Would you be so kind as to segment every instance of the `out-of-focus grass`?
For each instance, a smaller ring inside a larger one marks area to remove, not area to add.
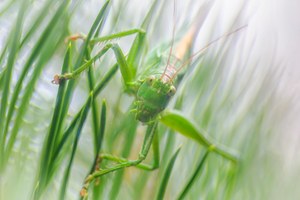
[[[5,1],[0,10],[1,23],[7,24],[6,33],[1,36],[0,79],[0,154],[0,199],[77,199],[84,180],[91,169],[98,151],[107,152],[124,157],[136,158],[144,135],[144,127],[136,121],[128,109],[132,99],[125,93],[113,54],[109,53],[99,61],[84,75],[75,80],[65,82],[58,87],[50,83],[55,73],[63,73],[81,65],[90,54],[86,42],[78,42],[69,47],[64,44],[64,38],[71,33],[79,32],[90,33],[87,40],[91,39],[97,35],[106,35],[134,28],[139,28],[152,3],[147,1],[145,6],[136,6],[134,1],[113,1],[109,3],[92,1]],[[248,23],[248,28],[211,46],[204,54],[191,65],[168,109],[176,109],[192,120],[220,145],[229,147],[240,153],[240,162],[236,165],[213,153],[205,155],[206,149],[193,141],[174,132],[163,125],[159,124],[158,135],[160,150],[160,168],[152,172],[146,172],[133,167],[106,175],[89,192],[89,198],[112,199],[152,199],[163,194],[165,199],[177,199],[188,184],[185,199],[292,199],[300,193],[294,188],[297,183],[290,176],[298,177],[299,173],[290,171],[286,177],[283,173],[291,168],[283,168],[287,155],[278,153],[279,144],[284,138],[282,131],[283,117],[288,111],[288,100],[285,104],[278,95],[277,84],[281,77],[279,61],[274,57],[277,49],[267,55],[256,54],[260,40],[251,18],[255,13],[251,11],[250,5],[240,1],[236,6],[215,2],[194,44],[195,51],[213,39],[233,29],[234,25]],[[163,42],[170,42],[173,25],[171,0],[159,3],[147,29],[145,50],[141,52],[143,59],[149,51]],[[184,32],[185,23],[190,22],[203,2],[177,2],[176,32],[177,36]],[[113,41],[120,44],[124,52],[128,53],[133,37],[129,37]],[[182,146],[180,151],[175,160],[171,160],[178,147]],[[151,153],[146,161],[151,163]],[[93,90],[94,96],[88,93]]]

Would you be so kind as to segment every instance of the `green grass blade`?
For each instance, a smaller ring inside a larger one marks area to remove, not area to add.
[[[73,69],[75,70],[80,67],[83,62],[85,56],[88,48],[89,42],[92,36],[100,25],[102,25],[105,23],[102,23],[106,12],[108,7],[109,1],[106,1],[106,2],[102,7],[99,12],[93,24],[85,41],[81,49],[80,54],[79,54]],[[45,156],[46,158],[50,158],[50,163],[54,162],[54,161],[64,145],[68,138],[71,134],[72,133],[72,129],[74,128],[76,123],[79,118],[79,116],[82,114],[78,114],[72,122],[68,129],[67,130],[63,135],[61,140],[58,144],[55,150],[54,149],[55,152],[53,156]],[[62,112],[64,116],[61,116],[61,120],[62,122],[64,118],[65,119],[67,112],[73,93],[75,85],[75,81],[74,80],[70,80],[67,87],[65,97],[63,102],[62,103],[64,106],[66,112]],[[84,107],[91,102],[87,101],[86,105],[82,108],[86,108]],[[48,152],[51,154],[51,151]],[[45,166],[47,170],[47,166]],[[50,167],[51,170],[51,165]]]
[[[6,54],[8,47],[9,43],[10,44],[9,40],[8,40],[5,45],[3,49],[2,50],[0,58],[0,64],[2,65],[2,63]],[[2,66],[1,67],[1,72],[0,74],[1,78],[4,76],[6,69],[7,66]]]
[[[91,174],[94,170],[98,170],[98,165],[97,167],[99,160],[99,154],[102,147],[103,140],[105,131],[106,121],[106,117],[107,109],[106,102],[104,99],[102,102],[101,112],[100,123],[100,129],[98,133],[97,134],[97,142],[95,157],[94,162],[89,174]],[[101,184],[95,185],[94,183],[93,192],[93,197],[94,199],[98,198],[99,199],[101,194],[100,189],[100,188],[104,186]]]
[[[28,73],[30,68],[32,67],[35,60],[36,60],[45,44],[45,43],[51,34],[50,33],[54,30],[53,28],[61,19],[62,21],[61,17],[67,5],[66,1],[64,1],[60,6],[59,8],[51,20],[36,44],[33,49],[31,54],[28,59],[23,69],[16,85],[11,99],[9,108],[7,116],[7,120],[6,122],[4,131],[7,132],[8,130],[9,124],[13,115],[15,111],[15,106],[23,84],[25,78]],[[14,124],[14,126],[19,126],[16,124]]]
[[[99,25],[99,23],[103,21],[103,17],[106,12],[106,11],[109,1],[107,1],[101,9],[91,29],[83,47],[81,50],[81,52],[77,60],[77,63],[74,68],[76,69],[79,65],[80,67],[80,63],[82,63],[83,59],[82,60],[82,55],[84,55],[87,48],[87,44],[88,44],[91,37]],[[74,82],[70,82],[67,89],[66,96],[64,100],[63,104],[69,104],[66,102],[69,102],[72,95],[72,93],[74,86]],[[53,170],[51,170],[51,163],[49,166],[50,171],[48,173],[48,177],[51,177],[53,172]],[[61,142],[58,146],[58,150],[59,149],[62,147]],[[53,157],[51,155],[49,157],[51,158]],[[54,156],[53,159],[55,159],[55,157]],[[71,133],[72,131],[68,132]],[[49,151],[50,153],[51,154],[51,151]],[[53,155],[56,156],[56,154]],[[74,127],[73,125],[72,127]],[[45,156],[47,157],[49,156]]]
[[[4,80],[3,89],[1,100],[0,111],[0,124],[0,155],[3,159],[4,147],[4,146],[7,134],[5,130],[5,125],[8,120],[6,116],[7,107],[8,105],[9,93],[11,82],[12,74],[14,66],[14,64],[16,60],[18,52],[18,48],[20,41],[22,30],[24,17],[27,6],[26,1],[24,0],[20,6],[20,10],[14,27],[12,31],[11,32],[11,39],[9,39],[11,43],[10,44],[8,48],[9,54],[8,52],[8,57]],[[1,159],[0,168],[0,172],[3,166],[2,161]]]
[[[104,27],[105,22],[106,22],[110,7],[109,6],[106,10],[106,11],[103,16],[101,21],[100,22],[100,23],[94,34],[93,38],[94,36],[94,38],[99,37],[99,35],[103,29]]]
[[[205,134],[206,132],[198,127],[197,127],[196,123],[193,122],[193,120],[189,119],[184,116],[179,112],[175,111],[166,111],[161,117],[160,121],[167,126],[177,131],[183,135],[196,141],[202,145],[208,148],[214,147],[213,151],[230,160],[234,162],[238,162],[238,156],[234,153],[224,147],[220,145],[218,145],[212,142],[212,140],[208,138],[208,134]]]
[[[97,29],[97,27],[100,27],[104,25],[105,17],[105,15],[108,11],[107,10],[110,1],[106,1],[105,3],[100,10],[93,24],[85,41],[76,60],[73,70],[75,70],[79,68],[82,64],[84,60],[84,58],[87,52],[89,43],[92,37]],[[58,155],[68,138],[71,134],[72,133],[71,129],[73,129],[76,123],[76,122],[79,118],[81,111],[84,109],[85,105],[81,110],[76,116],[67,130],[63,135],[62,138],[58,144],[57,148],[56,148],[54,156],[51,160],[55,160],[56,155]],[[64,116],[61,116],[61,121],[66,118],[67,110],[68,110],[73,93],[75,85],[75,80],[70,80],[67,87],[65,96],[63,104],[66,112],[63,112]],[[89,103],[89,99],[86,103],[87,104]],[[106,84],[104,84],[100,87],[102,87]]]
[[[97,155],[98,155],[101,149],[103,141],[105,131],[106,119],[107,107],[106,102],[104,99],[102,102],[101,113],[100,124],[100,128],[98,136],[98,140],[97,145],[98,143]]]
[[[67,187],[71,170],[73,163],[77,147],[81,133],[81,131],[83,127],[88,114],[89,109],[90,105],[87,105],[81,114],[80,119],[78,122],[77,130],[76,132],[76,136],[73,143],[73,146],[70,159],[67,167],[65,172],[61,187],[60,196],[60,198],[58,199],[64,200],[65,198],[65,194]]]
[[[92,112],[91,110],[92,116],[93,133],[94,137],[94,143],[95,155],[97,152],[97,147],[99,146],[98,141],[99,127],[100,129],[99,125],[98,120],[99,122],[99,110],[98,106],[97,101],[95,98],[92,102]],[[88,80],[89,84],[90,92],[92,92],[95,84],[95,79],[93,75],[93,71],[94,71],[92,67],[90,68],[89,68],[87,76],[88,76]]]
[[[54,155],[59,155],[59,154],[63,147],[66,142],[71,135],[72,131],[74,128],[81,115],[81,114],[90,103],[93,97],[94,98],[103,90],[106,85],[111,79],[114,76],[118,69],[118,65],[116,63],[103,78],[99,84],[98,83],[94,90],[90,95],[86,102],[80,110],[75,116],[69,126],[64,133],[62,138],[58,145]]]
[[[76,115],[72,121],[70,125],[66,130],[62,138],[54,152],[52,157],[49,163],[50,163],[48,175],[48,177],[52,177],[55,172],[53,166],[57,166],[60,164],[61,160],[58,159],[61,155],[62,150],[65,145],[70,137],[72,135],[73,131],[79,122],[79,127],[81,123],[84,123],[87,116],[88,115],[83,113],[88,113],[89,109],[91,105],[92,99],[96,97],[114,75],[118,69],[118,65],[114,65],[111,69],[102,80],[95,88],[95,93],[91,92],[91,94],[84,105]],[[82,130],[78,130],[77,132],[77,136],[79,139],[80,131]],[[69,177],[68,173],[70,173],[66,170],[65,174],[67,174],[65,176]],[[69,165],[72,165],[72,161],[71,159]],[[67,185],[67,182],[63,183]],[[63,190],[62,193],[64,193]]]
[[[35,86],[37,81],[40,76],[41,73],[47,62],[52,56],[57,48],[60,44],[62,40],[62,34],[58,36],[56,32],[55,36],[48,38],[51,40],[48,40],[46,44],[47,48],[44,48],[41,53],[41,55],[31,76],[31,78],[27,84],[25,90],[23,97],[22,95],[21,103],[18,110],[10,136],[8,139],[5,155],[5,162],[9,158],[11,151],[15,142],[16,137],[22,122],[23,115],[24,115],[26,111],[29,104],[30,99],[34,91]]]
[[[22,40],[19,48],[21,48],[36,31],[46,17],[48,15],[45,15],[51,6],[55,1],[49,0],[47,1],[49,2],[45,3],[45,4],[39,13],[36,17],[35,21],[29,29],[29,30],[26,34]]]
[[[103,100],[102,105],[100,123],[100,129],[97,136],[97,144],[99,144],[100,145],[96,146],[97,150],[96,148],[95,158],[94,162],[89,174],[93,172],[95,169],[96,164],[97,164],[99,153],[101,149],[102,144],[105,130],[106,120],[106,110],[107,110],[106,106],[106,102],[107,101]]]
[[[8,1],[5,6],[3,6],[2,10],[0,12],[0,16],[4,14],[6,11],[7,13],[7,9],[8,11],[15,2],[14,0],[10,0],[12,1]]]
[[[155,13],[156,14],[157,14],[156,11],[160,1],[156,0],[152,3],[152,5],[144,19],[141,25],[141,27],[144,31],[145,29],[145,33],[141,33],[138,35],[137,36],[133,42],[133,43],[129,52],[127,60],[128,64],[129,67],[132,72],[133,77],[135,77],[139,64],[140,66],[141,61],[141,57],[143,54],[146,41],[146,36],[145,38],[146,33],[148,30],[151,20]]]
[[[94,150],[96,155],[97,153],[98,139],[97,139],[99,132],[99,122],[98,124],[99,118],[99,110],[98,106],[97,101],[93,100],[92,103],[92,123],[93,127],[94,145]],[[93,65],[86,71],[88,72],[87,75],[88,83],[90,92],[92,92],[94,88],[96,80],[95,81],[94,73],[94,69]],[[91,59],[91,51],[88,47],[88,50],[86,54],[86,59],[89,60]],[[98,29],[98,31],[101,27],[102,23],[101,23]]]
[[[153,165],[156,167],[154,168],[159,167],[160,160],[160,156],[159,141],[159,137],[157,133],[154,136],[152,145],[154,158],[153,163]]]
[[[1,68],[0,77],[0,90],[3,90],[4,85],[3,81],[5,80],[6,67],[2,67],[4,68]],[[7,48],[9,44],[9,42],[7,41],[5,46],[2,51],[0,58],[0,65],[2,65],[2,63],[6,54]]]
[[[110,0],[109,0],[107,1],[106,1],[100,10],[91,28],[81,49],[81,51],[79,55],[76,63],[74,69],[76,70],[82,63],[87,50],[89,45],[90,41],[95,34],[98,29],[98,28],[100,25],[103,26],[103,23],[101,23],[104,19],[105,21],[105,16],[108,11],[108,9],[107,9],[110,2]]]
[[[164,199],[164,196],[167,186],[172,170],[177,157],[179,152],[181,148],[178,148],[174,154],[171,158],[168,164],[167,165],[166,169],[163,176],[161,183],[159,187],[159,190],[156,196],[156,199],[159,200]]]
[[[178,200],[180,200],[184,199],[184,198],[188,192],[190,190],[196,179],[199,175],[199,173],[203,170],[201,170],[203,166],[206,159],[207,158],[210,151],[208,150],[207,149],[203,156],[200,160],[195,170],[189,180],[186,184],[184,188],[180,194],[178,198]]]
[[[66,87],[67,86],[66,81],[62,81],[59,86],[55,104],[54,111],[50,125],[48,136],[49,134],[49,136],[60,132],[60,125],[63,120],[61,117],[62,113],[64,112],[63,107],[64,109],[62,102],[64,102],[64,99]],[[66,53],[64,59],[63,66],[61,72],[61,73],[65,73],[68,71],[69,71],[71,60],[71,45],[69,45]]]
[[[45,158],[48,153],[48,149],[52,144],[50,143],[56,143],[56,140],[53,138],[57,138],[57,136],[60,132],[62,125],[64,117],[63,116],[66,111],[64,106],[62,102],[64,102],[65,92],[67,84],[66,81],[62,81],[58,89],[54,111],[51,121],[49,130],[46,141],[49,142],[44,146],[46,147],[43,152],[43,156],[41,157]],[[71,52],[71,47],[70,44],[65,55],[62,69],[62,73],[64,73],[68,71],[70,66]],[[43,166],[42,169],[45,169],[46,166]],[[43,163],[47,163],[45,159]]]
[[[127,157],[129,156],[132,150],[133,146],[134,138],[136,137],[136,133],[137,127],[138,124],[136,120],[134,120],[134,116],[132,114],[128,114],[130,115],[123,121],[126,123],[124,123],[126,131],[125,132],[126,136],[126,140],[124,141],[123,146],[121,152],[121,156],[126,158]],[[121,185],[123,180],[125,171],[124,170],[120,170],[120,171],[115,172],[115,176],[114,181],[111,188],[112,188],[112,190],[116,192],[112,193],[110,193],[109,198],[112,199],[116,199],[120,189],[121,189]]]

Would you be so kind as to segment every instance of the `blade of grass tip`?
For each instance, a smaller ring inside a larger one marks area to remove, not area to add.
[[[110,9],[110,7],[107,7],[106,10],[103,15],[99,25],[94,34],[93,38],[98,37],[102,31],[105,23],[107,19],[108,14]]]
[[[83,127],[88,114],[88,107],[86,107],[86,108],[81,114],[79,123],[78,123],[76,136],[74,140],[73,145],[71,156],[67,167],[65,173],[62,183],[60,193],[60,197],[59,199],[63,200],[65,199],[65,195],[70,175],[73,162],[77,148],[78,143],[81,133],[81,131]]]
[[[177,157],[179,152],[181,148],[182,147],[179,147],[171,158],[167,166],[165,171],[157,194],[156,197],[157,200],[161,200],[165,198],[164,197],[167,186],[172,170]]]
[[[74,68],[75,70],[79,67],[81,66],[83,60],[86,53],[87,49],[89,45],[89,43],[100,24],[103,25],[105,25],[104,24],[100,22],[104,19],[105,15],[108,11],[108,9],[107,9],[110,2],[110,0],[106,1],[100,10],[86,38],[81,49],[81,51],[79,55],[76,63]]]
[[[61,20],[61,17],[67,5],[66,1],[63,1],[63,2],[60,6],[47,26],[39,39],[33,49],[31,54],[25,64],[25,65],[17,82],[13,92],[9,107],[5,125],[4,132],[7,133],[12,116],[16,109],[15,108],[16,103],[21,90],[25,78],[30,68],[31,67],[32,67],[35,60],[38,56],[40,53],[42,48],[47,40],[47,38],[52,34],[50,34],[54,29],[52,28],[56,26],[54,25]]]
[[[189,180],[186,184],[184,188],[177,199],[180,200],[182,200],[186,195],[191,188],[194,183],[196,179],[199,175],[206,159],[207,158],[210,151],[208,150],[207,149],[203,156],[200,160],[195,170],[192,174],[192,175]]]
[[[229,160],[233,161],[235,163],[239,162],[238,161],[238,156],[233,152],[220,144],[213,143],[211,139],[208,138],[208,134],[203,130],[200,129],[193,121],[193,120],[187,118],[181,113],[177,111],[167,111],[162,114],[160,121],[167,126],[183,135],[196,141],[207,148],[214,146],[212,147],[214,147],[213,151],[218,154]]]
[[[81,66],[83,59],[87,52],[90,41],[95,33],[95,31],[97,35],[97,31],[100,30],[105,23],[105,17],[109,10],[108,8],[109,8],[108,6],[110,2],[110,0],[107,0],[102,7],[99,12],[94,22],[93,23],[91,28],[83,44],[83,46],[77,60],[77,62],[74,68],[75,70],[79,67]]]
[[[7,117],[5,117],[6,113],[6,108],[8,107],[8,103],[10,86],[14,64],[16,60],[18,52],[18,48],[20,41],[23,24],[24,17],[27,7],[25,0],[23,0],[23,1],[20,6],[20,8],[16,22],[15,26],[11,32],[11,39],[9,39],[11,42],[9,46],[8,58],[7,63],[4,80],[3,89],[0,108],[0,119],[0,155],[3,159],[4,147],[4,146],[7,134],[4,127],[6,123]],[[0,172],[2,168],[2,161],[0,161]]]
[[[41,55],[38,60],[30,78],[31,78],[26,85],[26,87],[23,95],[21,99],[18,111],[14,120],[14,125],[11,132],[10,136],[7,141],[7,145],[5,153],[5,161],[7,161],[9,157],[16,139],[17,135],[18,132],[22,122],[23,117],[26,111],[30,101],[30,99],[34,91],[36,83],[43,69],[48,61],[53,55],[55,51],[60,44],[62,40],[63,33],[57,36],[58,32],[56,32],[56,33],[52,35],[46,43],[47,48],[42,49],[41,54]]]

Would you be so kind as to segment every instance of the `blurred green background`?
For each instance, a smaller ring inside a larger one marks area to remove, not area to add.
[[[129,107],[134,98],[125,93],[120,73],[117,71],[101,92],[89,105],[90,109],[86,119],[72,128],[72,124],[89,98],[90,89],[101,82],[116,61],[111,51],[93,65],[92,69],[60,87],[51,83],[55,74],[60,74],[68,59],[70,67],[76,67],[77,63],[84,62],[82,51],[84,45],[82,41],[73,42],[69,52],[73,53],[66,59],[68,46],[64,41],[67,36],[76,33],[88,34],[99,12],[104,9],[105,1],[87,0],[83,1],[19,0],[5,0],[0,2],[0,143],[0,199],[79,199],[79,193],[94,162],[97,143],[95,139],[95,129],[100,129],[100,116],[103,111],[102,100],[106,100],[107,109],[106,126],[101,151],[133,159],[137,157],[145,134],[145,127],[133,119]],[[175,95],[167,109],[180,111],[204,130],[206,134],[220,145],[225,146],[240,154],[240,162],[236,165],[216,154],[210,153],[184,199],[298,199],[300,194],[298,181],[300,177],[299,168],[299,106],[297,92],[299,88],[299,77],[296,66],[299,43],[296,14],[297,3],[286,3],[282,1],[252,1],[233,0],[211,2],[212,6],[199,32],[193,47],[195,52],[214,39],[240,26],[247,24],[247,28],[230,37],[213,44],[198,58],[190,65]],[[192,175],[205,152],[206,148],[159,123],[158,134],[160,145],[160,168],[151,172],[132,167],[109,174],[100,179],[99,184],[89,190],[89,199],[154,199],[160,189],[162,180],[169,161],[180,145],[181,149],[175,162],[163,199],[176,199]],[[130,29],[139,28],[150,9],[154,8],[146,34],[145,47],[142,53],[142,64],[149,52],[161,44],[169,44],[172,39],[172,30],[175,25],[175,38],[182,36],[205,2],[201,1],[176,1],[175,21],[173,6],[175,1],[124,1],[112,0],[107,6],[100,21],[99,35],[103,36]],[[135,37],[130,36],[110,41],[119,44],[126,55]],[[106,44],[95,45],[93,55]],[[152,156],[150,152],[145,162],[151,162]],[[60,108],[60,119],[57,115],[56,108]]]

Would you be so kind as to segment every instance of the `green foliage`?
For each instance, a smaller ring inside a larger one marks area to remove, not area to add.
[[[146,9],[142,16],[133,15],[140,20],[136,23],[127,22],[132,14],[124,9],[130,1],[115,2],[105,1],[99,7],[86,37],[82,35],[83,41],[68,41],[64,45],[64,39],[70,34],[73,20],[85,3],[80,1],[42,1],[42,6],[36,10],[32,8],[36,2],[27,0],[17,1],[10,0],[6,3],[0,12],[2,18],[9,14],[10,9],[18,9],[17,17],[10,19],[11,27],[5,43],[2,47],[0,57],[0,174],[0,199],[77,199],[81,193],[82,198],[93,199],[161,199],[239,199],[240,195],[248,199],[252,198],[248,191],[239,185],[249,186],[243,181],[249,177],[247,165],[256,160],[251,158],[266,141],[260,134],[264,132],[271,133],[273,128],[265,122],[270,109],[271,93],[264,93],[265,88],[272,89],[268,84],[271,80],[267,78],[262,78],[260,87],[254,85],[250,94],[244,89],[249,87],[253,71],[246,75],[248,82],[239,77],[239,70],[230,67],[222,68],[227,59],[226,53],[231,46],[230,39],[220,42],[224,48],[212,46],[215,51],[202,55],[191,62],[184,75],[179,75],[180,84],[174,97],[163,114],[154,122],[147,123],[147,127],[135,119],[131,94],[136,94],[137,73],[146,69],[144,59],[155,45],[159,46],[162,42],[155,32],[164,25],[162,19],[168,6],[166,2],[154,1]],[[61,62],[61,75],[54,76],[53,67],[58,69]],[[179,34],[186,27],[176,24]],[[53,75],[58,86],[50,83]],[[27,17],[31,11],[35,14],[33,19]],[[44,91],[51,90],[43,101]],[[50,74],[45,87],[44,78]],[[171,43],[172,38],[168,37],[167,46]],[[127,42],[127,46],[121,44],[123,40]],[[195,50],[201,48],[195,43]],[[262,197],[266,194],[262,192],[258,197]],[[177,149],[179,143],[183,148]],[[232,71],[230,77],[227,71]],[[118,10],[113,6],[119,5]],[[239,81],[241,87],[236,86]]]

